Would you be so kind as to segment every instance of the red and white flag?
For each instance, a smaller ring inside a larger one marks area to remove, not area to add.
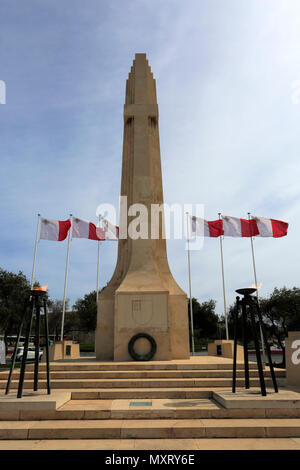
[[[48,219],[41,218],[40,240],[41,239],[59,241],[65,240],[68,234],[69,230],[71,226],[71,223],[69,219],[65,221],[60,221]]]
[[[248,220],[239,218],[226,216],[222,216],[223,224],[224,236],[239,237],[249,237],[258,235],[259,231],[257,225],[256,220],[252,219]]]
[[[100,227],[105,233],[105,240],[108,240],[117,241],[119,237],[119,227],[112,224],[107,220],[100,216]]]
[[[255,219],[258,227],[259,232],[259,236],[264,237],[272,237],[277,238],[282,237],[287,235],[288,226],[289,224],[285,222],[273,219],[269,219],[261,217],[254,217],[253,215],[253,219]]]
[[[85,238],[98,241],[111,240],[118,240],[118,227],[116,227],[104,219],[100,223],[102,222],[101,227],[97,227],[94,223],[81,219],[77,218],[73,218],[73,222],[72,237],[75,238]]]
[[[223,235],[223,233],[222,220],[220,219],[213,221],[208,221],[204,219],[196,217],[192,216],[194,217],[191,217],[191,229],[192,235],[198,236],[211,237],[218,237],[222,235]]]
[[[105,232],[94,224],[85,220],[73,217],[72,232],[72,237],[75,238],[85,238],[93,240],[100,241],[105,240]]]

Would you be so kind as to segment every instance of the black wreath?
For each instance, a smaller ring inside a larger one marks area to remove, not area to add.
[[[140,333],[135,335],[130,339],[130,340],[128,344],[128,351],[130,355],[134,360],[139,361],[150,361],[155,354],[157,349],[157,347],[156,343],[153,337],[146,333]],[[144,354],[140,354],[136,353],[134,349],[134,345],[135,341],[140,338],[144,338],[148,339],[151,345],[151,349],[148,353]]]

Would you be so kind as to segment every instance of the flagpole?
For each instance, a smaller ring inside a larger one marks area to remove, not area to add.
[[[62,317],[61,330],[61,341],[63,341],[64,325],[65,314],[66,300],[66,291],[67,283],[68,271],[69,257],[70,239],[72,224],[72,214],[70,214],[71,224],[68,234],[67,252],[66,259],[65,275],[64,288],[63,307]]]
[[[256,266],[254,252],[253,238],[251,235],[250,239],[251,243],[252,259],[253,264],[254,276],[255,284],[257,288],[256,293],[257,299],[258,301],[258,287],[256,271]],[[262,330],[261,325],[260,326],[260,332],[262,348],[263,358],[263,362],[266,363],[265,347],[264,342]],[[251,218],[251,214],[252,213],[248,212],[248,219],[250,222]]]
[[[34,281],[35,270],[36,258],[37,248],[38,238],[38,234],[40,219],[40,214],[38,214],[37,226],[36,230],[36,234],[34,250],[33,265],[32,269],[31,286],[31,290],[33,289]]]
[[[225,321],[226,335],[226,339],[229,340],[228,323],[227,311],[226,302],[225,282],[224,274],[224,270],[223,251],[223,241],[222,236],[221,234],[219,238],[220,240],[220,249],[221,257],[222,277],[223,292],[224,312]],[[220,220],[221,218],[221,213],[218,213],[219,217]]]
[[[188,217],[188,212],[186,212],[187,220],[187,234],[188,254],[188,263],[189,283],[189,295],[190,315],[191,328],[192,350],[192,354],[194,357],[195,352],[194,341],[194,334],[193,315],[192,298],[191,279],[190,259],[189,234]]]
[[[99,290],[99,275],[100,257],[100,241],[98,241],[98,246],[97,263],[97,281],[96,298],[96,303],[98,307]],[[100,221],[101,217],[99,214],[99,228],[100,226]]]

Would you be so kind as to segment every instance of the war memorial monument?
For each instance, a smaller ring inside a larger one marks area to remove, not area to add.
[[[187,301],[186,295],[178,285],[171,274],[167,259],[166,242],[162,235],[164,222],[162,217],[158,228],[159,238],[151,239],[151,204],[163,204],[163,189],[161,167],[158,120],[158,108],[156,94],[156,85],[145,54],[136,54],[126,86],[126,94],[124,110],[124,128],[121,196],[126,196],[128,208],[137,203],[145,206],[148,211],[148,239],[133,239],[129,236],[119,241],[117,266],[110,282],[100,295],[96,336],[96,356],[98,360],[109,360],[122,361],[131,359],[128,350],[128,343],[133,336],[142,332],[151,335],[157,344],[155,360],[189,359],[189,343]],[[120,223],[127,227],[133,217],[128,217],[126,209],[121,206]],[[149,347],[145,343],[144,348]]]

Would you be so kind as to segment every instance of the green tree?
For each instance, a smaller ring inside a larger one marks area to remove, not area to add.
[[[64,329],[66,335],[73,335],[74,331],[77,332],[79,329],[80,331],[80,325],[78,316],[77,312],[72,311],[68,311],[65,316]]]
[[[17,274],[4,270],[0,268],[0,328],[4,334],[5,342],[7,347],[7,335],[17,334],[22,316],[24,307],[25,301],[29,296],[30,292],[30,284],[27,278],[21,271]]]
[[[48,320],[49,334],[51,335],[55,335],[55,337],[60,337],[61,331],[61,327],[63,307],[63,300],[60,300],[57,299],[53,300],[49,300],[48,305],[49,309],[48,314]],[[66,322],[67,315],[65,315],[64,333],[65,332],[66,332],[68,328],[67,321]],[[66,312],[67,312],[69,305],[69,301],[70,300],[66,299]]]
[[[193,315],[194,337],[196,342],[202,339],[214,339],[217,335],[219,318],[215,311],[216,303],[213,299],[199,303],[197,299],[193,297],[192,301]],[[190,314],[189,316],[189,325],[190,323]],[[189,303],[188,304],[188,308],[190,308]]]
[[[73,306],[73,311],[78,317],[79,322],[79,326],[81,330],[87,332],[92,331],[96,329],[97,317],[96,293],[96,291],[93,291],[83,297],[85,298],[78,299]]]
[[[263,319],[267,328],[270,337],[275,338],[278,344],[283,351],[283,365],[285,365],[285,339],[288,335],[288,331],[299,330],[300,328],[300,289],[296,287],[290,288],[283,287],[281,288],[275,288],[271,295],[267,298],[260,299],[260,306],[262,311]]]

